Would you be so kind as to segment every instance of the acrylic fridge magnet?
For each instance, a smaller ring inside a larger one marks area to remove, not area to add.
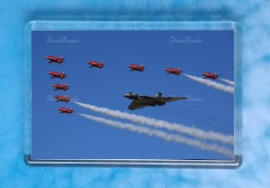
[[[29,23],[26,30],[25,103],[25,124],[27,128],[26,160],[28,164],[45,165],[105,165],[128,166],[195,167],[214,167],[229,168],[238,167],[241,163],[240,141],[239,137],[241,130],[241,78],[237,38],[239,37],[237,25],[233,22],[118,22],[36,21]]]

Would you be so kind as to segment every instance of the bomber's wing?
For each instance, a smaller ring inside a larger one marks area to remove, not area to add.
[[[133,100],[133,101],[129,106],[128,108],[131,110],[140,109],[138,108],[143,108],[148,105],[147,104],[146,102],[139,102],[135,100]]]
[[[164,102],[169,102],[181,100],[185,100],[188,98],[186,97],[159,97],[161,98],[155,97],[156,102],[157,101]]]

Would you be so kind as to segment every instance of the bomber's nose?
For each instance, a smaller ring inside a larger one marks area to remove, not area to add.
[[[124,95],[124,97],[129,98],[132,96],[128,93]]]

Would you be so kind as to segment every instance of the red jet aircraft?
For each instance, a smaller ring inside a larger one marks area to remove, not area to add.
[[[174,74],[178,76],[180,73],[181,75],[182,70],[181,72],[180,68],[176,69],[172,68],[167,68],[166,70],[168,75],[169,74]]]
[[[58,108],[58,109],[60,112],[60,114],[64,113],[68,113],[69,114],[73,113],[72,107],[70,108],[65,108],[61,107],[63,108]]]
[[[63,85],[59,84],[53,84],[52,87],[55,87],[55,90],[59,90],[58,89],[66,91],[66,89],[67,91],[69,86],[67,84]]]
[[[217,75],[216,72],[214,74],[209,72],[205,72],[201,75],[205,76],[204,79],[210,78],[211,79],[216,80],[218,77],[219,76],[221,75]]]
[[[57,99],[57,102],[62,101],[63,102],[67,102],[65,103],[69,102],[70,98],[69,100],[69,96],[64,97],[66,96],[60,96],[58,95],[53,98]]]
[[[50,71],[52,72],[49,72],[47,73],[53,76],[50,78],[61,78],[61,80],[66,77],[67,73],[66,75],[63,71],[62,73],[56,72]]]
[[[130,72],[131,71],[140,71],[140,72],[144,71],[144,67],[145,69],[146,67],[145,68],[142,63],[140,66],[132,64],[133,65],[129,65],[127,66],[131,68]]]
[[[88,67],[91,68],[96,67],[100,69],[103,68],[105,63],[104,64],[102,60],[99,64],[97,61],[91,61],[93,60],[87,62],[87,63],[92,66]]]
[[[44,57],[49,60],[49,63],[57,63],[62,64],[64,60],[65,59],[61,56],[62,57],[49,56]]]

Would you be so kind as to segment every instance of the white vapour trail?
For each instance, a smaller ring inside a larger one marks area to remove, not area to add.
[[[126,112],[122,112],[117,110],[113,110],[92,105],[72,101],[76,104],[84,108],[100,113],[110,116],[123,119],[129,120],[136,123],[143,124],[151,126],[158,128],[165,128],[172,131],[176,131],[180,133],[184,133],[197,138],[200,139],[206,139],[214,141],[218,141],[222,142],[226,144],[233,144],[234,140],[232,135],[226,135],[219,133],[211,131],[204,131],[200,129],[194,127],[190,127],[180,124],[172,123],[162,120],[158,120],[156,119],[143,116],[140,115],[130,114]]]
[[[230,85],[234,86],[234,82],[230,80],[222,78],[219,78],[220,80]]]
[[[234,92],[234,87],[225,85],[220,83],[215,82],[210,80],[205,79],[190,75],[186,74],[184,74],[184,75],[193,80],[206,85],[225,92],[233,94]]]
[[[186,144],[190,146],[196,147],[202,150],[207,150],[215,152],[222,154],[226,156],[233,157],[233,151],[223,146],[220,146],[216,144],[210,144],[204,143],[198,140],[194,139],[187,138],[176,134],[169,134],[165,132],[160,130],[152,129],[146,127],[138,126],[128,123],[124,123],[107,119],[100,117],[77,113],[79,115],[88,119],[105,124],[115,127],[123,129],[126,129],[130,131],[141,133],[145,134],[149,136],[155,136],[164,140],[169,141]]]

